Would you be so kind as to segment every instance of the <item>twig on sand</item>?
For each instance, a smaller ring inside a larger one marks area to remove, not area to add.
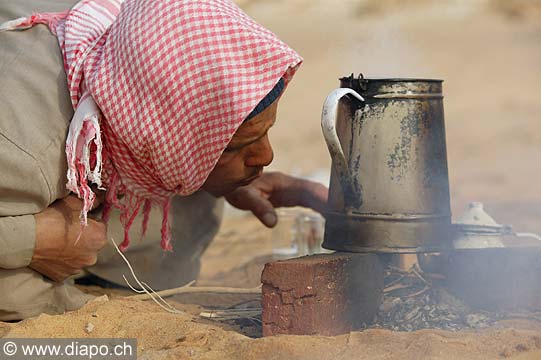
[[[204,294],[206,293],[211,294],[248,294],[261,296],[261,286],[253,288],[242,288],[220,287],[201,287],[191,286],[189,284],[184,286],[176,288],[168,289],[156,292],[159,295],[163,298],[169,297],[181,294],[193,293]],[[152,298],[147,294],[140,294],[138,295],[133,295],[128,297],[129,299],[144,300],[148,300]]]
[[[199,314],[200,317],[211,319],[224,321],[227,320],[248,319],[260,322],[260,320],[256,317],[261,315],[261,308],[252,308],[250,309],[230,309],[214,310],[204,311]]]
[[[184,286],[176,288],[164,290],[157,292],[146,283],[138,279],[129,261],[119,249],[113,238],[110,239],[118,253],[127,265],[133,278],[141,289],[137,289],[131,285],[127,278],[122,275],[126,283],[132,291],[138,293],[138,295],[128,296],[129,299],[142,300],[152,300],[163,309],[168,312],[177,314],[182,312],[167,302],[164,298],[170,296],[186,293],[211,294],[249,294],[261,296],[261,286],[251,289],[219,287],[190,287],[196,281],[193,281]],[[224,310],[223,313],[230,313],[229,317],[234,319],[239,317],[239,313],[247,314],[241,317],[247,318],[252,318],[254,313],[254,309],[248,309],[252,312],[245,310]],[[255,315],[261,314],[261,310],[259,309]],[[207,318],[212,318],[213,313],[206,313],[212,315]]]
[[[134,291],[139,293],[143,292],[159,306],[166,311],[172,313],[178,314],[183,312],[168,303],[147,284],[140,281],[136,275],[134,270],[129,261],[121,251],[112,237],[111,236],[111,241],[115,248],[117,252],[125,262],[128,267],[133,278],[136,282],[141,288],[141,290],[137,290],[132,286],[124,275],[122,276],[130,288]]]

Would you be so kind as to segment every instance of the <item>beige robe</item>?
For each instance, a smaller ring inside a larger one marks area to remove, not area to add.
[[[73,111],[69,98],[58,41],[43,24],[28,30],[0,33],[0,320],[16,320],[44,313],[54,314],[78,308],[91,298],[74,287],[70,281],[59,284],[51,281],[29,268],[35,244],[35,223],[33,215],[45,209],[56,200],[66,196],[66,162],[64,149],[66,136]],[[174,253],[164,253],[159,246],[161,215],[159,210],[153,211],[146,239],[140,239],[140,222],[136,220],[131,231],[132,244],[126,253],[140,279],[157,289],[180,286],[196,278],[200,267],[199,258],[218,230],[224,203],[203,191],[188,197],[174,199],[172,206],[172,230]],[[62,11],[72,6],[76,0],[0,0],[0,22],[28,15],[35,11]],[[99,255],[98,263],[87,271],[108,281],[124,285],[122,274],[129,275],[128,269],[110,244]],[[118,243],[122,241],[123,231],[118,218],[118,213],[114,213],[108,227],[108,236]]]

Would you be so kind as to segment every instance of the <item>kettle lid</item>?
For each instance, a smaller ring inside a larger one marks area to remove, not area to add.
[[[463,225],[488,226],[493,227],[502,227],[504,226],[498,223],[484,210],[484,205],[480,202],[473,202],[468,205],[468,210],[461,215],[457,221],[458,224]]]
[[[482,203],[477,202],[470,203],[467,211],[461,215],[456,224],[457,230],[453,245],[455,249],[473,249],[496,248],[503,248],[502,236],[510,231],[510,227],[499,224],[485,211]]]
[[[442,98],[442,84],[443,80],[435,79],[407,78],[365,78],[362,73],[358,77],[353,74],[340,78],[340,83],[342,88],[349,88],[354,90],[365,98],[380,99],[394,98],[417,99]]]

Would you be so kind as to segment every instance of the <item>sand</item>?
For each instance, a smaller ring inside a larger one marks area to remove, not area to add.
[[[361,0],[321,1],[293,0],[270,1],[238,0],[242,7],[251,15],[275,32],[304,56],[305,63],[281,102],[278,123],[269,133],[276,153],[272,169],[325,180],[331,163],[319,127],[321,105],[327,93],[338,85],[338,76],[361,72],[368,76],[405,77],[430,77],[444,79],[447,143],[453,214],[459,215],[469,201],[484,201],[487,209],[501,222],[512,224],[521,231],[541,232],[541,187],[537,185],[540,172],[541,138],[539,89],[541,82],[541,2],[537,0],[447,0]],[[77,311],[58,316],[44,315],[15,324],[1,324],[0,333],[9,337],[134,337],[138,339],[138,353],[142,359],[447,359],[541,359],[541,323],[525,320],[505,321],[485,330],[450,332],[435,330],[424,330],[408,333],[383,330],[369,330],[336,337],[284,336],[254,339],[241,334],[236,328],[197,317],[201,308],[195,305],[175,304],[185,312],[170,315],[150,302],[121,299],[116,292],[112,300],[100,299]],[[203,258],[202,272],[197,284],[248,287],[258,286],[262,265],[269,259],[271,233],[252,217],[229,211],[220,233]],[[89,322],[94,326],[91,334],[84,331]]]
[[[108,300],[101,297],[81,309],[62,316],[42,315],[15,325],[4,324],[1,330],[5,337],[43,337],[47,338],[72,337],[82,338],[113,337],[138,339],[138,354],[140,359],[306,359],[314,360],[335,359],[490,359],[500,358],[521,359],[538,359],[541,355],[541,325],[527,322],[516,322],[477,332],[451,332],[432,330],[424,330],[410,333],[381,330],[370,330],[334,337],[302,336],[278,336],[269,338],[251,339],[223,325],[203,320],[186,312],[179,314],[166,313],[152,303],[120,299]],[[85,330],[90,322],[94,329],[89,333]],[[176,304],[180,309],[184,305]]]

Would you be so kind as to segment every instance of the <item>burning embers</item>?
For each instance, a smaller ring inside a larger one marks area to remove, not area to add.
[[[446,290],[444,275],[425,273],[416,266],[407,271],[392,267],[380,268],[373,255],[345,254],[326,254],[288,260],[268,264],[263,276],[263,316],[257,301],[226,310],[212,310],[208,318],[234,326],[247,336],[256,337],[279,334],[336,335],[352,331],[379,328],[407,332],[425,329],[438,329],[452,331],[485,329],[502,320],[513,319],[524,319],[541,321],[541,312],[513,309],[494,311],[482,310],[469,306]],[[378,279],[369,287],[368,282],[377,277],[380,272],[386,276]],[[356,273],[368,275],[354,280],[350,275]],[[382,298],[375,294],[383,292]]]
[[[512,318],[528,318],[541,320],[541,313],[527,312],[516,313],[512,312],[492,312],[473,309],[451,294],[443,286],[443,278],[438,275],[430,275],[423,272],[415,265],[408,271],[390,267],[386,271],[383,302],[380,307],[375,323],[369,327],[379,327],[397,331],[413,331],[423,329],[441,329],[445,330],[480,329],[488,327],[500,320]]]

